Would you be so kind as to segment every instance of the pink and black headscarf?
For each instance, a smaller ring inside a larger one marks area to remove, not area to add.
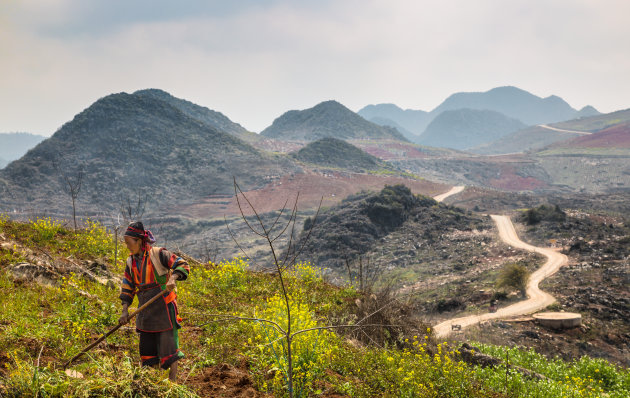
[[[147,245],[151,245],[156,242],[156,240],[150,230],[145,230],[142,222],[137,221],[129,224],[124,234],[126,236],[142,239],[143,243],[143,247],[146,247]]]

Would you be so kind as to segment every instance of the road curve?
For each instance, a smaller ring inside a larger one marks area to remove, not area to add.
[[[441,202],[444,200],[448,197],[456,194],[462,192],[465,188],[465,186],[455,186],[445,193],[435,196],[434,198],[437,202]]]
[[[581,135],[590,135],[593,133],[589,132],[579,131],[573,130],[569,130],[557,128],[544,124],[539,124],[541,125],[536,125],[539,127],[559,132],[563,132]]]
[[[434,335],[439,338],[444,338],[450,333],[453,325],[459,325],[463,328],[486,320],[510,317],[532,313],[544,308],[555,302],[555,298],[548,293],[542,291],[538,288],[538,284],[544,279],[556,273],[560,267],[566,264],[568,260],[566,256],[552,249],[535,247],[520,240],[510,219],[506,216],[492,215],[492,218],[497,226],[500,237],[504,242],[514,247],[539,253],[549,258],[544,265],[531,275],[526,290],[528,299],[519,302],[501,309],[494,313],[487,313],[479,315],[474,315],[447,320],[433,327]]]

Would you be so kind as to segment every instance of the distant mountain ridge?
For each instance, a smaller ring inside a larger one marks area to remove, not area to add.
[[[336,101],[331,100],[323,102],[311,108],[304,110],[291,110],[274,120],[273,124],[260,133],[264,137],[286,140],[314,141],[326,137],[332,137],[340,139],[395,139],[403,141],[408,141],[400,132],[393,128],[380,126],[366,120]]]
[[[523,123],[516,119],[510,118],[500,113],[487,110],[463,109],[444,111],[437,116],[418,139],[417,142],[422,145],[463,150],[494,141],[506,135],[526,127]]]
[[[444,111],[465,108],[484,110],[491,110],[502,113],[509,117],[517,119],[527,125],[550,123],[573,119],[578,111],[574,109],[561,98],[554,95],[544,98],[536,96],[524,90],[511,86],[505,86],[492,89],[486,92],[457,93],[450,96],[441,104],[430,113],[437,115]]]
[[[553,95],[546,98],[539,97],[519,88],[511,86],[496,87],[486,92],[461,92],[453,94],[430,112],[408,110],[404,111],[392,104],[369,105],[361,109],[358,113],[369,120],[378,117],[388,118],[399,124],[414,134],[422,135],[430,123],[444,111],[463,109],[489,110],[501,113],[510,118],[516,119],[527,125],[532,125],[552,123],[583,117],[587,117],[599,114],[597,110],[591,106],[587,106],[579,111],[573,108],[560,97]],[[414,115],[412,119],[406,115]]]
[[[575,118],[584,118],[594,116],[602,114],[593,107],[593,106],[588,105],[584,107],[575,115]]]
[[[411,141],[415,141],[418,137],[414,134],[394,121],[390,119],[377,116],[367,120],[371,122],[381,126],[385,126],[395,128],[399,132],[406,138]]]
[[[405,131],[400,130],[410,141],[415,141],[416,136],[422,133],[432,118],[429,113],[421,110],[403,109],[394,104],[380,104],[376,105],[367,105],[356,113],[368,120],[380,125],[401,126]]]
[[[67,204],[62,174],[72,177],[84,172],[83,186],[79,201],[93,209],[114,209],[121,194],[149,193],[156,204],[164,205],[188,202],[213,194],[228,194],[233,192],[232,177],[236,178],[245,189],[263,186],[267,174],[283,174],[300,170],[289,158],[272,158],[236,137],[189,116],[169,102],[152,95],[117,93],[100,99],[65,124],[50,138],[42,142],[20,159],[13,162],[0,172],[0,197],[5,201],[27,202],[56,208],[61,203]]]
[[[36,146],[37,144],[46,139],[46,137],[27,133],[17,132],[19,133],[0,133],[0,168],[4,167],[7,164],[12,161],[18,159],[26,153],[30,149]]]

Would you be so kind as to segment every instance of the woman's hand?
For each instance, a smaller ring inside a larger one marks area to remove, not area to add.
[[[170,277],[165,286],[166,290],[166,291],[171,292],[176,286],[176,280],[180,279],[179,278],[179,275],[175,273],[173,273]]]
[[[123,325],[127,323],[129,320],[129,316],[128,311],[126,306],[124,306],[121,315],[119,319],[119,324]]]

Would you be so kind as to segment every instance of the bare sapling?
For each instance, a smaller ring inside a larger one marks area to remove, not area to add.
[[[124,194],[120,196],[119,201],[119,209],[126,223],[134,221],[140,221],[143,217],[148,199],[149,198],[147,194],[138,193],[135,199],[129,194]]]
[[[72,205],[73,217],[74,229],[75,235],[78,228],[76,218],[76,202],[82,186],[84,174],[83,168],[81,167],[77,168],[74,173],[71,174],[70,172],[61,168],[56,161],[53,161],[53,166],[58,173],[60,173],[63,180],[63,187],[65,192],[71,197]]]
[[[394,327],[398,325],[368,324],[367,321],[387,307],[388,303],[366,315],[354,324],[322,326],[296,330],[291,328],[292,311],[290,303],[291,295],[286,282],[284,272],[295,264],[306,244],[316,223],[323,199],[321,200],[316,213],[306,235],[302,238],[296,239],[296,223],[298,211],[299,192],[297,193],[286,223],[279,221],[287,209],[288,200],[270,225],[265,223],[260,215],[234,179],[235,195],[241,218],[252,232],[263,239],[268,244],[273,263],[272,268],[265,268],[277,276],[280,292],[283,298],[287,320],[286,328],[271,319],[238,316],[225,314],[204,314],[214,319],[207,323],[222,322],[233,320],[259,322],[267,324],[277,331],[286,345],[286,363],[285,376],[289,397],[294,398],[294,390],[293,365],[294,361],[292,343],[297,336],[308,332],[347,328],[359,330],[366,327]],[[226,226],[232,238],[245,257],[260,267],[247,253],[239,242],[226,220]],[[288,243],[283,253],[279,253],[276,242],[286,233],[288,236]],[[254,216],[254,222],[249,221],[244,209],[245,204],[250,209]]]

